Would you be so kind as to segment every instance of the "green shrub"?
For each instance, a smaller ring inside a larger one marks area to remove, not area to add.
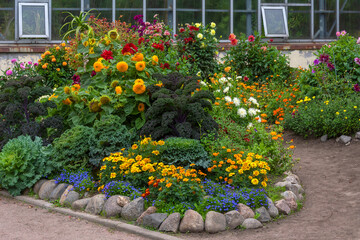
[[[149,87],[152,105],[146,112],[146,121],[140,132],[140,136],[150,136],[154,139],[164,139],[170,137],[178,137],[199,139],[202,135],[217,131],[217,124],[207,110],[212,110],[211,102],[215,101],[214,95],[208,91],[199,90],[200,87],[197,79],[192,77],[184,77],[180,74],[174,73],[166,76],[162,75],[157,75],[158,80],[162,81],[163,87],[153,85]]]
[[[344,134],[352,134],[360,129],[360,114],[359,110],[360,106],[360,98],[356,93],[346,98],[335,98],[332,100],[319,100],[307,98],[299,103],[299,108],[291,114],[285,116],[285,127],[290,130],[294,131],[295,133],[304,137],[315,136],[319,137],[326,134],[330,137],[335,137]]]
[[[99,120],[95,121],[94,127],[94,133],[91,137],[88,144],[93,146],[90,150],[90,163],[96,166],[99,166],[100,162],[103,158],[107,156],[111,153],[120,151],[123,148],[129,148],[135,140],[135,132],[132,132],[127,129],[126,126],[122,125],[120,117],[113,115],[105,115]]]
[[[165,142],[162,152],[160,156],[161,162],[170,165],[181,166],[186,168],[193,164],[198,167],[207,168],[210,166],[210,160],[208,155],[204,148],[201,144],[199,140],[192,139],[178,138],[168,138]]]
[[[247,76],[250,81],[261,82],[267,82],[271,80],[282,83],[290,77],[291,71],[288,58],[279,51],[275,47],[269,46],[267,42],[262,42],[260,35],[256,34],[255,37],[251,35],[248,39],[245,34],[241,34],[240,38],[232,44],[236,44],[227,52],[224,63],[226,67],[231,67],[231,71],[236,71],[238,75]]]
[[[0,185],[4,188],[8,190],[10,194],[14,196],[19,195],[24,189],[32,187],[40,178],[45,176],[51,172],[56,167],[53,162],[49,160],[50,150],[51,147],[43,147],[41,138],[37,137],[33,141],[30,136],[19,136],[19,137],[11,140],[4,146],[0,155]]]
[[[90,167],[89,160],[90,148],[96,144],[94,143],[90,143],[89,140],[94,133],[94,129],[89,127],[79,125],[67,130],[58,138],[54,140],[53,145],[53,159],[62,166],[66,170],[74,171],[78,170],[82,168]]]

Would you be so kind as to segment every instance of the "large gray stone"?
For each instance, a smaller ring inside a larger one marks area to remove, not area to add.
[[[151,214],[155,213],[157,209],[155,206],[151,206],[145,211],[144,211],[136,221],[137,226],[138,225],[141,225],[144,217]]]
[[[164,220],[167,218],[168,214],[166,213],[152,213],[154,214],[147,215],[143,218],[142,225],[148,227],[152,227],[156,229],[158,229]]]
[[[121,215],[125,220],[132,221],[137,220],[138,217],[143,213],[144,209],[144,199],[141,197],[138,198],[125,205],[122,210]]]
[[[360,131],[355,134],[355,139],[360,139]]]
[[[292,184],[300,184],[300,180],[299,179],[296,175],[293,174],[289,175],[285,178],[284,179],[285,183],[286,181],[291,183]]]
[[[86,198],[78,200],[77,200],[73,202],[71,206],[73,210],[84,210],[90,201],[91,198]]]
[[[289,206],[290,210],[294,211],[297,210],[298,205],[297,204],[297,203],[294,198],[288,198],[290,199],[285,199],[287,205]]]
[[[233,210],[223,214],[225,215],[227,227],[230,229],[234,229],[242,224],[245,219],[244,218],[238,211],[234,210]]]
[[[117,199],[119,195],[114,195],[107,199],[107,200],[104,205],[104,213],[106,217],[118,217],[121,215],[122,207],[120,207],[117,203]]]
[[[299,194],[299,190],[298,186],[302,187],[298,184],[292,184],[288,186],[286,186],[286,188],[287,190],[292,192],[294,193],[297,198]]]
[[[202,232],[204,229],[204,222],[202,216],[197,212],[193,210],[190,209],[186,211],[182,220],[180,224],[179,230],[184,233],[187,232],[195,233]]]
[[[264,206],[261,207],[255,210],[256,214],[257,213],[261,215],[256,219],[262,223],[265,223],[271,221],[271,217],[270,215]]]
[[[284,182],[279,182],[274,185],[276,187],[286,187],[292,184],[288,181],[282,181]]]
[[[268,211],[269,215],[273,218],[277,217],[279,215],[279,211],[278,210],[275,206],[273,202],[270,198],[267,198],[268,202]]]
[[[205,225],[205,231],[209,233],[215,233],[219,232],[227,230],[226,229],[226,219],[224,215],[220,213],[214,211],[210,211],[206,214]]]
[[[64,183],[62,183],[58,185],[53,191],[50,195],[50,200],[55,200],[60,198],[68,186],[68,184]]]
[[[178,212],[170,214],[165,220],[164,220],[159,229],[160,231],[169,232],[177,233],[179,229],[180,221],[181,218],[180,213],[176,213]]]
[[[55,182],[55,180],[51,180],[44,183],[43,184],[40,189],[38,194],[40,199],[49,199],[51,194],[56,187],[58,185]]]
[[[130,203],[131,200],[130,199],[128,196],[121,196],[119,195],[117,199],[117,203],[120,207],[124,207],[126,204]]]
[[[340,137],[336,139],[336,141],[341,143],[344,144],[348,144],[350,143],[352,139],[351,136],[341,135]]]
[[[236,207],[239,212],[244,218],[245,219],[250,218],[254,218],[255,215],[252,209],[249,207],[241,203],[239,203]]]
[[[286,191],[282,193],[281,194],[282,197],[283,195],[284,199],[289,199],[294,198],[296,202],[297,198],[298,199],[296,195],[296,194],[291,191]]]
[[[253,218],[248,218],[247,220],[246,218],[242,224],[242,228],[243,227],[247,229],[252,229],[261,228],[263,226],[261,222]]]
[[[99,215],[103,209],[106,199],[105,195],[103,194],[100,194],[93,196],[90,200],[85,209],[85,212],[91,213],[92,214]]]
[[[80,198],[80,194],[78,192],[74,191],[70,191],[67,195],[63,203],[63,205],[71,207],[69,206],[72,206],[72,203],[76,201]]]
[[[33,190],[35,194],[38,194],[41,187],[45,182],[50,181],[46,179],[41,179],[34,185]]]
[[[290,214],[291,210],[289,206],[287,204],[285,200],[286,199],[282,199],[282,200],[277,201],[276,200],[275,205],[279,212],[280,213],[287,215]]]
[[[326,142],[328,138],[328,137],[327,133],[326,135],[324,135],[320,138],[321,142]]]
[[[72,191],[74,187],[72,186],[74,185],[69,185],[65,190],[61,196],[59,202],[62,206],[63,205],[66,198],[70,191]]]

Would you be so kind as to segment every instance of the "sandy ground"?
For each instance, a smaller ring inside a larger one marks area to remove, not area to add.
[[[235,230],[211,235],[206,233],[198,234],[182,234],[176,236],[185,239],[217,239],[226,240],[236,239],[257,240],[262,239],[293,240],[330,240],[334,239],[349,240],[360,240],[360,142],[353,141],[348,147],[338,143],[333,139],[323,143],[319,139],[305,140],[287,133],[287,139],[293,138],[296,146],[295,157],[301,159],[294,170],[301,180],[306,192],[306,200],[301,211],[287,217],[268,224],[261,229],[251,230]],[[14,200],[1,197],[0,202],[0,239],[64,239],[108,239],[141,240],[145,238],[117,231],[82,220],[36,208]]]

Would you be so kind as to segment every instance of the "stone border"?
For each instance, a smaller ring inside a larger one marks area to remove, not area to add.
[[[41,200],[26,196],[22,196],[12,197],[8,192],[4,191],[0,191],[0,195],[6,197],[11,198],[39,207],[57,212],[63,214],[68,215],[102,225],[106,227],[113,228],[120,231],[123,231],[134,234],[151,239],[158,240],[181,240],[181,239],[173,236],[153,231],[116,220],[104,219],[99,216],[86,213],[82,212],[76,212],[70,209],[66,208],[61,208],[54,206],[54,204]]]

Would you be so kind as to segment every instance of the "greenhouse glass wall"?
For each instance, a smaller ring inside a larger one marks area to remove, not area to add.
[[[102,18],[106,18],[110,21],[121,20],[132,24],[134,16],[141,15],[148,21],[152,20],[155,14],[174,29],[173,34],[175,34],[177,26],[189,23],[201,22],[205,24],[212,22],[217,23],[217,33],[219,38],[225,41],[230,33],[238,34],[243,33],[249,35],[255,32],[265,33],[261,8],[266,7],[283,7],[288,28],[288,36],[277,37],[276,40],[281,42],[313,42],[330,40],[336,38],[336,31],[345,30],[353,36],[360,36],[360,21],[357,19],[360,13],[360,0],[221,0],[97,0],[0,0],[0,43],[14,43],[26,41],[31,42],[56,42],[62,39],[58,31],[65,22],[70,20],[65,12],[70,12],[76,16],[93,8],[93,14]],[[45,32],[40,28],[46,25],[49,29],[47,37],[20,38],[19,29],[26,31],[34,31]],[[35,14],[41,24],[32,28],[27,19],[28,14]],[[26,5],[19,7],[21,2],[43,4],[32,8]],[[48,7],[48,12],[45,17],[40,7]],[[23,16],[19,15],[20,10]],[[46,6],[43,2],[48,2]],[[271,21],[270,17],[267,21]]]

